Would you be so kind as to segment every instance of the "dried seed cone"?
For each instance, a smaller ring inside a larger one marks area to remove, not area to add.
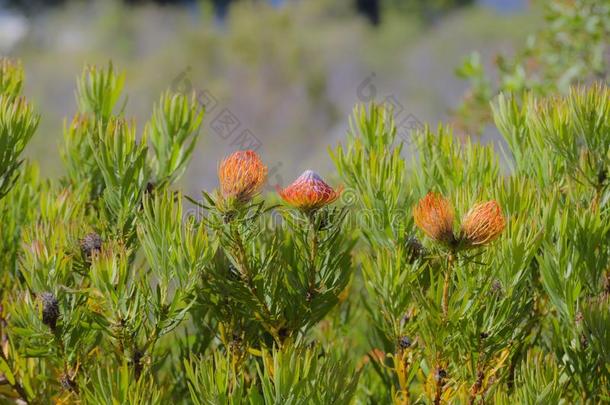
[[[282,199],[288,204],[305,212],[310,212],[316,210],[333,202],[341,195],[342,191],[341,187],[335,190],[325,182],[322,179],[318,174],[311,170],[306,170],[303,174],[296,179],[291,185],[282,190],[278,188],[278,192]]]
[[[505,220],[499,205],[495,200],[475,205],[464,217],[461,226],[461,235],[467,245],[473,247],[487,244],[498,238],[505,227]]]
[[[267,167],[263,164],[259,156],[252,150],[234,152],[220,163],[218,170],[218,174],[221,193],[224,198],[233,198],[242,203],[247,202],[259,193],[266,180],[268,171]]]
[[[48,292],[40,293],[40,299],[42,306],[42,322],[46,325],[53,330],[56,328],[56,324],[60,314],[59,310],[59,306],[58,302],[56,298],[52,293]]]
[[[411,263],[425,256],[426,254],[426,249],[419,240],[415,236],[411,236],[406,240],[405,245],[408,261]]]
[[[103,242],[101,236],[94,232],[91,232],[83,237],[80,242],[80,246],[83,253],[87,258],[91,258],[93,254],[98,254],[101,250],[102,244]]]
[[[406,336],[402,336],[399,340],[399,344],[400,348],[405,349],[409,348],[412,344],[412,342],[410,338]]]
[[[438,193],[430,192],[420,200],[413,210],[414,221],[419,228],[429,237],[438,242],[446,244],[453,244],[456,240],[453,232],[454,212],[453,208],[448,200]]]
[[[66,374],[62,374],[59,378],[59,381],[61,385],[64,390],[74,392],[78,392],[78,385],[76,381],[73,378]]]

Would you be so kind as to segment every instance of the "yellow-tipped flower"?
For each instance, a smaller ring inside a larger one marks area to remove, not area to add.
[[[493,241],[501,234],[505,226],[505,220],[500,205],[494,200],[475,205],[463,218],[461,228],[461,236],[466,244],[471,247],[484,245]]]
[[[233,198],[239,202],[243,203],[252,199],[255,195],[259,193],[266,180],[268,169],[262,162],[259,156],[252,150],[235,152],[223,160],[219,165],[218,174],[221,194],[225,198]]]
[[[413,210],[414,221],[419,228],[428,236],[434,240],[449,245],[454,244],[455,238],[453,231],[454,215],[454,210],[450,202],[439,193],[429,192],[425,197],[420,200]]]
[[[307,170],[289,186],[282,190],[278,188],[278,192],[282,199],[290,205],[303,211],[308,212],[318,209],[335,201],[341,194],[343,188],[334,189],[322,180],[318,174],[310,170]]]

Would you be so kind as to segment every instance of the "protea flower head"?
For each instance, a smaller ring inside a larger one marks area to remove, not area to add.
[[[306,170],[303,174],[296,179],[291,185],[282,190],[278,188],[278,192],[282,199],[290,205],[305,212],[311,212],[329,204],[335,201],[341,195],[342,186],[335,190],[325,182],[322,179],[318,174],[311,170]]]
[[[426,196],[419,201],[413,210],[414,221],[419,228],[428,236],[434,240],[449,245],[454,244],[456,240],[453,232],[454,210],[450,202],[439,193],[429,192]]]
[[[461,228],[461,237],[467,246],[474,247],[484,245],[493,241],[501,234],[505,226],[505,220],[499,205],[495,200],[475,205],[463,218]]]
[[[259,193],[267,177],[268,168],[262,162],[258,154],[250,149],[245,151],[237,151],[230,155],[221,162],[218,169],[218,174],[220,186],[220,191],[223,198],[228,199],[234,199],[241,203],[251,200],[255,195]]]

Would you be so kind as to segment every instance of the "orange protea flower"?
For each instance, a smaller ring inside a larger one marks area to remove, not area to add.
[[[248,201],[254,197],[260,190],[266,180],[268,170],[259,157],[255,152],[251,150],[235,152],[223,160],[219,165],[218,174],[221,193],[224,198],[233,198],[239,202],[243,203]]]
[[[475,205],[463,218],[461,228],[461,236],[468,246],[480,246],[491,242],[499,236],[505,227],[505,220],[499,205],[495,200]]]
[[[436,241],[450,245],[455,243],[455,237],[453,232],[454,212],[453,208],[449,201],[441,195],[437,193],[429,192],[425,197],[420,200],[413,210],[414,221],[419,228],[427,235]]]
[[[336,190],[323,181],[321,177],[316,173],[310,170],[307,170],[289,186],[282,190],[278,188],[278,192],[282,199],[290,205],[303,211],[308,212],[318,209],[335,201],[341,195],[342,187]]]

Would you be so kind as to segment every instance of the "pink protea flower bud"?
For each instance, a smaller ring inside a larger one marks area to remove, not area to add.
[[[429,192],[425,197],[421,199],[413,209],[413,213],[415,224],[429,237],[438,242],[450,245],[455,244],[455,237],[453,232],[454,212],[452,204],[439,193]]]
[[[472,247],[484,245],[489,243],[496,239],[501,233],[505,226],[505,220],[499,205],[495,200],[475,205],[463,218],[461,228],[461,236],[467,245]]]
[[[306,170],[303,174],[296,179],[291,185],[282,190],[278,188],[278,192],[282,199],[290,205],[305,212],[310,212],[316,210],[333,202],[341,195],[342,186],[335,190],[321,179],[318,174],[311,170]]]
[[[235,152],[222,161],[219,166],[218,173],[221,193],[224,198],[233,198],[242,203],[249,201],[259,192],[266,180],[268,171],[266,166],[262,162],[259,156],[252,150]]]

